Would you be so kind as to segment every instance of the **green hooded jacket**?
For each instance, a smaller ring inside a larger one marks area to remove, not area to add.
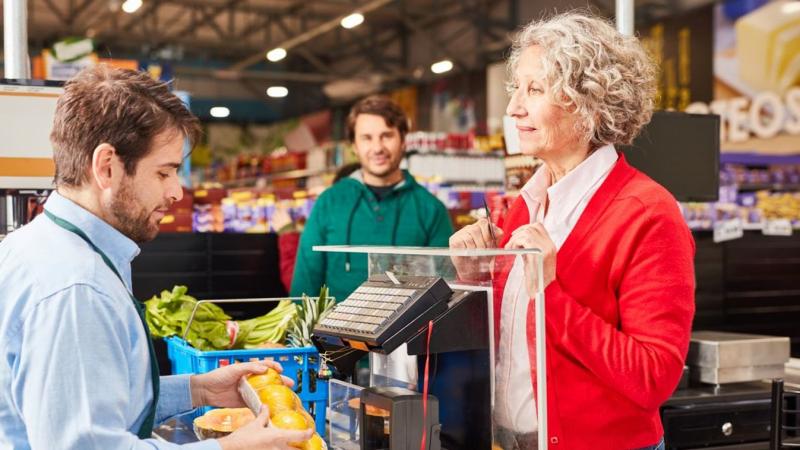
[[[404,170],[404,179],[380,202],[363,182],[361,171],[356,171],[349,177],[341,180],[323,192],[316,201],[300,239],[291,288],[291,296],[298,296],[304,293],[315,296],[324,283],[329,287],[329,294],[342,301],[367,279],[367,254],[314,252],[311,248],[316,245],[372,245],[446,247],[453,230],[448,213],[443,203],[415,181],[411,175]]]

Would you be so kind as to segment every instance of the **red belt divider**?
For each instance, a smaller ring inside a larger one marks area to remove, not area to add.
[[[426,450],[427,418],[428,393],[429,375],[430,345],[431,338],[433,327],[433,322],[431,319],[428,324],[428,328],[426,348],[426,357],[423,384],[423,426],[420,450]]]

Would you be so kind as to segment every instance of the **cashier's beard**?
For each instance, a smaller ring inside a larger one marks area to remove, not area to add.
[[[119,231],[135,242],[140,243],[152,240],[157,236],[159,230],[158,225],[159,221],[154,218],[157,209],[167,209],[171,205],[159,205],[155,208],[148,208],[142,204],[140,200],[135,194],[132,180],[127,178],[123,181],[117,194],[111,201],[111,212],[116,223],[112,225]]]

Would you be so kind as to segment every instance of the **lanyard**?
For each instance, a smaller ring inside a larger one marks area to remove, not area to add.
[[[145,339],[148,344],[148,348],[151,370],[151,378],[153,390],[153,400],[149,408],[148,413],[137,434],[142,439],[146,439],[152,437],[152,432],[154,425],[156,411],[156,407],[159,394],[159,387],[160,381],[158,365],[148,326],[145,320],[144,306],[129,293],[131,299],[139,316],[145,331]],[[121,276],[114,266],[109,258],[96,246],[82,230],[70,222],[59,217],[44,209],[44,214],[57,225],[66,230],[75,234],[85,241],[102,259],[107,266],[118,278],[124,286],[125,284]]]

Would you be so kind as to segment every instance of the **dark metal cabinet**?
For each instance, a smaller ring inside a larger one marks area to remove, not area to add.
[[[661,409],[662,421],[665,431],[665,439],[668,449],[696,449],[714,446],[732,450],[751,448],[766,448],[769,436],[770,404],[770,395],[769,384],[759,382],[694,388],[677,391],[665,404]]]

